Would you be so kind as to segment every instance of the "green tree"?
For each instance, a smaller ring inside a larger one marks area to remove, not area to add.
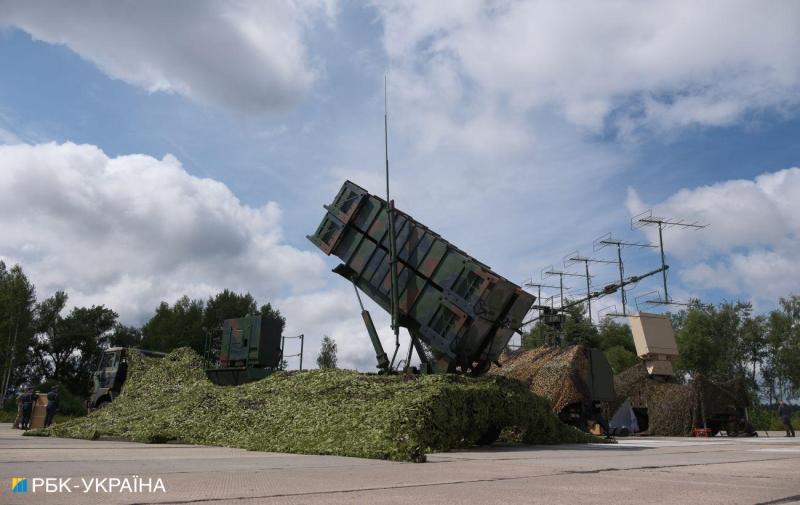
[[[61,314],[65,307],[68,298],[65,292],[59,291],[36,305],[35,327],[37,334],[37,339],[34,345],[35,353],[44,358],[40,363],[42,367],[38,372],[45,377],[57,377],[65,367],[66,361],[75,349],[73,345],[64,345],[65,340],[62,336],[63,329],[63,318]]]
[[[317,358],[317,364],[320,369],[333,369],[337,367],[337,345],[334,339],[326,335],[323,339],[318,357]]]
[[[117,315],[114,311],[103,306],[74,307],[66,317],[61,315],[65,307],[68,297],[63,291],[59,291],[36,306],[36,320],[37,338],[34,349],[43,359],[39,359],[40,371],[45,377],[62,383],[72,392],[81,395],[88,394],[90,372],[100,352],[100,342],[103,337],[116,323]]]
[[[128,326],[120,323],[116,323],[106,340],[109,347],[130,347],[137,348],[142,347],[142,341],[143,337],[141,329],[134,326]]]
[[[749,378],[753,388],[758,389],[758,384],[757,367],[762,364],[767,356],[767,319],[763,315],[758,317],[746,319],[741,327],[740,352],[742,358],[750,367],[751,374]]]
[[[586,305],[578,304],[566,308],[562,313],[543,314],[542,319],[536,322],[522,337],[522,348],[531,348],[543,345],[552,345],[560,340],[562,346],[581,344],[596,348],[600,340],[598,330],[592,325],[586,316]]]
[[[639,359],[636,354],[621,346],[614,346],[604,350],[604,352],[615,374],[639,363]]]
[[[614,372],[618,373],[625,369],[638,363],[639,361],[635,351],[635,347],[631,330],[627,324],[620,323],[611,319],[605,319],[599,328],[598,347],[603,350]]]
[[[599,328],[598,347],[603,350],[606,350],[615,347],[620,347],[635,355],[635,347],[632,332],[629,326],[611,319],[605,319]]]
[[[562,341],[562,345],[569,345],[582,344],[589,347],[598,347],[599,343],[599,333],[597,329],[586,316],[586,305],[581,303],[566,308],[564,312],[566,317],[563,324],[562,331],[563,336]]]
[[[182,347],[190,347],[199,353],[203,352],[205,344],[204,317],[205,313],[205,306],[202,300],[192,299],[184,295],[171,306],[166,302],[161,302],[152,318],[142,326],[142,347],[151,350],[166,352]]]
[[[233,318],[237,318],[257,314],[257,304],[255,300],[249,293],[241,294],[226,289],[212,297],[210,297],[206,303],[203,318],[203,325],[207,331],[213,331],[221,328],[224,320]]]
[[[279,324],[281,335],[285,328],[286,322],[285,318],[278,309],[272,307],[270,303],[261,306],[261,308],[259,312],[262,317],[275,321]]]
[[[678,322],[679,328],[675,334],[680,354],[677,364],[677,370],[691,375],[702,374],[712,379],[727,380],[739,376],[744,376],[752,355],[745,343],[747,333],[755,328],[754,323],[747,322],[752,319],[752,308],[748,302],[725,302],[717,306],[702,303],[697,300],[692,300],[688,308],[673,319]]]
[[[27,363],[26,354],[33,340],[34,326],[35,290],[33,284],[29,282],[21,267],[16,265],[8,269],[4,262],[0,261],[0,388],[3,393],[13,384],[22,380]]]
[[[766,342],[763,361],[761,369],[763,380],[771,403],[775,398],[783,398],[790,392],[800,390],[800,296],[794,295],[787,298],[780,298],[779,307],[768,314],[765,324],[766,332]]]

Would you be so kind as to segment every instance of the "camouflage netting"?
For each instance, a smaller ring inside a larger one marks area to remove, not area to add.
[[[687,384],[680,384],[655,380],[648,375],[645,365],[640,363],[623,371],[615,377],[615,387],[619,399],[612,407],[612,413],[625,399],[629,399],[633,408],[646,408],[649,419],[648,428],[643,434],[663,436],[684,436],[691,433],[693,427],[702,427],[702,420],[704,416],[708,419],[716,414],[730,412],[731,406],[748,407],[748,398],[741,381],[732,381],[716,385],[700,376]]]
[[[531,349],[523,349],[503,353],[500,358],[501,367],[492,369],[491,373],[519,380],[530,384],[530,390],[535,394],[546,399],[551,403],[553,412],[558,413],[571,403],[581,402],[590,396],[587,381],[590,371],[590,365],[585,347],[580,345],[576,345],[564,348],[554,347],[539,347]]]
[[[646,408],[649,417],[648,428],[643,434],[666,436],[685,436],[690,432],[693,426],[693,413],[696,402],[695,394],[693,388],[687,385],[664,382],[660,382],[650,377],[644,364],[640,363],[619,373],[615,378],[615,388],[619,401],[611,408],[612,413],[625,399],[629,399],[633,408]]]
[[[559,422],[550,411],[546,401],[530,393],[522,382],[502,377],[474,378],[451,375],[430,375],[412,379],[395,376],[366,375],[344,370],[318,370],[299,373],[278,373],[258,382],[232,387],[214,386],[203,374],[201,357],[189,349],[179,349],[160,359],[144,358],[135,354],[130,355],[129,374],[125,390],[112,404],[87,416],[51,427],[46,431],[55,436],[91,439],[108,436],[144,442],[160,442],[175,440],[188,443],[234,447],[264,451],[336,455],[421,461],[426,453],[474,445],[486,432],[514,433],[523,443],[587,442],[594,438]]]

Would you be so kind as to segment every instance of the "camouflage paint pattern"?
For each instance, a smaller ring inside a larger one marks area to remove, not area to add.
[[[269,319],[255,316],[224,320],[220,356],[220,367],[241,367],[276,368],[281,358],[281,343],[282,337],[279,326]]]
[[[497,359],[535,300],[533,296],[445,240],[440,236],[401,211],[393,209],[398,262],[399,323],[431,347],[437,360],[446,360],[449,369],[482,373]],[[387,202],[346,180],[332,204],[324,206],[327,212],[315,234],[307,238],[328,255],[333,254],[344,262],[333,270],[352,282],[387,312],[391,312],[391,285]]]

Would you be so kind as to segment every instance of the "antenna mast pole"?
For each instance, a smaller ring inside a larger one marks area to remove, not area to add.
[[[397,272],[396,239],[394,225],[394,220],[393,203],[390,197],[389,170],[388,147],[388,102],[387,79],[384,75],[384,100],[385,112],[384,116],[385,158],[386,198],[389,236],[390,256],[391,298],[391,325],[396,338],[396,343],[399,347],[398,306]],[[392,366],[394,361],[394,356],[392,360]]]
[[[659,246],[662,266],[662,272],[664,292],[663,304],[670,304],[671,300],[668,293],[667,282],[667,266],[665,262],[665,258],[663,238],[663,228],[674,227],[697,230],[707,227],[707,224],[701,224],[697,222],[688,223],[681,219],[676,220],[662,217],[654,217],[651,209],[631,218],[631,228],[635,229],[650,225],[654,225],[658,227]]]

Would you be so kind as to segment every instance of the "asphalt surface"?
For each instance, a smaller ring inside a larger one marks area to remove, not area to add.
[[[800,438],[789,439],[776,432],[753,439],[628,438],[615,445],[575,445],[491,448],[430,455],[426,464],[400,463],[352,458],[250,452],[234,449],[173,444],[151,445],[117,441],[89,441],[21,436],[7,424],[0,424],[0,472],[3,481],[0,504],[131,504],[136,503],[265,504],[377,503],[452,504],[550,504],[603,503],[647,505],[665,503],[700,504],[777,504],[800,503]],[[134,492],[124,487],[125,478],[132,489],[148,480],[155,489],[160,478],[166,491]],[[35,479],[49,478],[55,488],[59,479],[70,479],[59,492],[47,492],[42,480],[34,490]],[[12,494],[11,485],[13,477],[27,477],[29,492]],[[110,490],[111,478],[121,479],[116,487]],[[86,493],[84,479],[93,488]]]

